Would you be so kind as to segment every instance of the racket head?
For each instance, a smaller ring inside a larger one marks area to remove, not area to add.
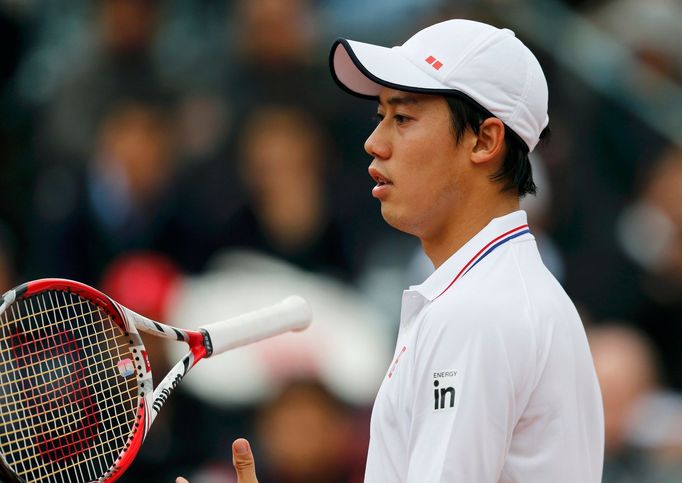
[[[147,432],[152,394],[152,375],[145,349],[135,325],[129,321],[123,308],[104,294],[82,283],[63,279],[43,279],[21,285],[3,295],[0,305],[0,467],[16,481],[60,482],[65,481],[115,481],[132,462]]]

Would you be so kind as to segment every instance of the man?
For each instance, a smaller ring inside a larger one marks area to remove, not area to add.
[[[417,236],[436,270],[425,282],[404,292],[396,354],[378,393],[372,415],[366,482],[447,482],[600,483],[603,459],[603,418],[601,397],[583,326],[570,299],[542,263],[523,211],[519,211],[519,197],[535,191],[528,157],[548,125],[546,80],[536,57],[508,30],[466,20],[449,20],[421,30],[401,46],[392,49],[341,39],[332,46],[331,69],[337,83],[352,94],[378,100],[378,124],[364,146],[373,159],[368,171],[377,184],[371,193],[380,201],[383,218],[395,228]],[[241,483],[256,481],[249,449],[238,439],[234,456]]]

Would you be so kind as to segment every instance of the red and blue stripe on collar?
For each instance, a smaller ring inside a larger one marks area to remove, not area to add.
[[[530,232],[528,224],[525,224],[508,231],[497,237],[484,246],[475,256],[468,261],[452,281],[436,298],[437,298],[444,294],[456,281],[467,273],[484,258],[497,248],[513,239]]]

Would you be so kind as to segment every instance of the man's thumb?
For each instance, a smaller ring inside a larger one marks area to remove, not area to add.
[[[232,445],[233,464],[236,470],[238,483],[257,483],[257,479],[255,471],[255,464],[253,454],[249,444],[246,439],[241,438],[234,441]]]

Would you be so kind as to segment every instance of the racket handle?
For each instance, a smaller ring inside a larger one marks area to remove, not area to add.
[[[306,329],[311,321],[312,314],[308,302],[299,296],[291,296],[277,304],[203,327],[199,330],[208,335],[212,348],[207,348],[210,355],[219,354],[228,350],[255,342],[290,331],[298,331]]]

